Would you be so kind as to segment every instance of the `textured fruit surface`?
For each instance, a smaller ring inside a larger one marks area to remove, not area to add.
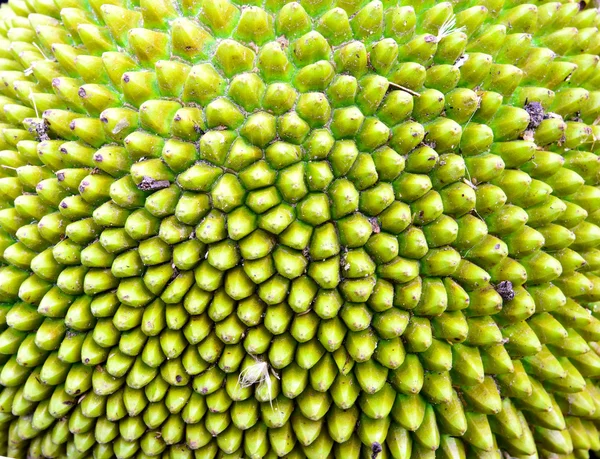
[[[506,0],[298,0],[10,0],[0,8],[0,455],[16,458],[401,458],[585,458],[600,447],[600,276],[600,13],[591,3]]]

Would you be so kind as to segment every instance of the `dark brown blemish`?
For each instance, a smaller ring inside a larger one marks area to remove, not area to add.
[[[144,176],[141,182],[137,186],[139,190],[146,191],[153,191],[162,189],[170,187],[170,182],[167,180],[156,180],[148,176]]]
[[[495,289],[504,301],[511,301],[515,296],[515,291],[514,293],[512,282],[508,281],[502,281],[496,285]]]
[[[526,103],[524,107],[525,111],[529,114],[530,118],[530,122],[527,129],[534,129],[538,127],[544,118],[545,113],[542,104],[538,102],[532,102],[530,103]]]

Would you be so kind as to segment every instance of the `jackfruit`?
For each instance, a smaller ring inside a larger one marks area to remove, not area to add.
[[[451,0],[11,0],[0,7],[0,322],[0,455],[16,458],[241,458],[500,459],[504,457],[585,459],[600,448],[600,106],[600,12],[589,1]]]

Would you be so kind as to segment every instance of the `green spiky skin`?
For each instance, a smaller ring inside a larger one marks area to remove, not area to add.
[[[531,2],[512,0],[299,0],[115,0],[11,0],[0,8],[0,455],[16,458],[400,458],[586,458],[600,447],[600,128],[600,14],[591,1]]]

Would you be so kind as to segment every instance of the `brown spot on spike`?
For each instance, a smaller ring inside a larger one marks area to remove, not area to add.
[[[525,111],[529,114],[530,118],[530,122],[527,129],[534,129],[538,127],[544,118],[545,113],[542,104],[538,102],[532,102],[530,103],[526,103],[524,107]]]
[[[378,442],[374,442],[371,446],[371,450],[372,452],[371,457],[372,459],[376,459],[379,454],[380,453],[381,453],[383,449],[381,444]]]
[[[495,290],[497,291],[504,301],[511,301],[515,296],[515,291],[514,293],[512,282],[508,281],[502,281],[495,286]]]
[[[153,191],[162,189],[170,187],[170,182],[167,180],[156,180],[148,176],[144,176],[141,182],[137,186],[139,190],[146,191]]]
[[[373,217],[371,218],[369,218],[369,223],[370,221],[374,233],[377,234],[381,231],[377,218]]]

